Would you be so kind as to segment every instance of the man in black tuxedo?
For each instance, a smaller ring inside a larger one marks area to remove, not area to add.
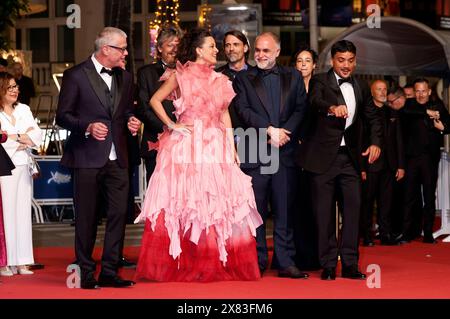
[[[438,176],[438,169],[440,158],[440,148],[443,143],[443,135],[449,133],[450,127],[450,116],[443,104],[439,101],[430,101],[431,91],[428,80],[421,78],[415,80],[413,85],[416,98],[407,100],[405,105],[402,110],[406,160],[405,194],[404,197],[404,214],[402,231],[402,235],[400,239],[401,243],[405,243],[411,240],[410,234],[414,219],[413,214],[414,207],[417,200],[417,195],[422,187],[424,204],[423,211],[423,231],[424,233],[423,242],[428,243],[436,243],[432,233],[435,216],[435,195]]]
[[[299,72],[292,68],[287,68],[276,64],[276,59],[280,52],[280,42],[277,36],[272,33],[266,32],[257,37],[255,43],[255,59],[258,67],[245,71],[239,72],[233,82],[233,86],[237,94],[235,99],[236,109],[246,130],[245,134],[241,134],[238,149],[241,161],[241,168],[247,175],[251,176],[258,210],[264,222],[257,230],[257,245],[259,266],[262,274],[268,265],[268,252],[266,238],[265,222],[268,216],[268,206],[270,202],[274,225],[274,254],[273,259],[280,277],[307,278],[308,274],[302,272],[296,267],[294,262],[295,250],[293,234],[293,217],[296,192],[296,168],[294,156],[294,151],[298,140],[297,135],[300,126],[307,106],[304,84]]]
[[[140,150],[140,153],[145,162],[147,182],[148,182],[156,166],[156,159],[157,151],[149,149],[149,142],[156,143],[159,134],[163,132],[163,124],[153,111],[149,104],[150,99],[163,83],[159,80],[167,68],[175,68],[177,47],[181,36],[180,31],[173,27],[163,27],[158,34],[157,41],[158,58],[156,63],[146,65],[140,68],[137,73],[137,83],[138,103],[136,111],[137,118],[143,122],[144,126]],[[167,114],[175,123],[177,119],[173,113],[175,109],[171,100],[164,100],[163,106]]]
[[[358,236],[361,199],[361,181],[360,177],[361,155],[368,156],[369,163],[373,163],[380,155],[380,145],[382,134],[381,118],[374,106],[367,85],[353,78],[352,74],[356,65],[356,48],[352,42],[343,39],[333,45],[331,51],[332,68],[326,73],[316,75],[311,79],[309,95],[311,123],[299,151],[299,164],[310,174],[313,209],[317,221],[319,258],[323,271],[321,276],[322,280],[335,280],[336,268],[339,254],[342,262],[342,277],[354,279],[364,279],[365,275],[358,270]],[[343,221],[340,248],[336,237],[335,197],[342,199],[342,217]],[[362,142],[363,124],[369,125],[370,145],[363,153]]]
[[[56,123],[70,132],[61,162],[65,166],[73,169],[74,197],[74,205],[76,213],[75,227],[75,247],[76,255],[81,271],[81,288],[93,289],[99,286],[112,287],[130,287],[134,282],[122,279],[117,275],[121,246],[124,239],[129,181],[128,180],[128,160],[127,133],[136,134],[140,126],[140,121],[131,114],[133,102],[133,86],[132,75],[124,70],[127,53],[126,34],[120,29],[107,27],[100,32],[95,42],[95,52],[89,59],[64,72],[63,80],[56,115]],[[107,218],[102,259],[101,271],[97,281],[94,276],[96,266],[92,256],[96,238],[97,226],[96,209],[100,191],[105,194],[107,201]]]
[[[393,212],[394,189],[395,183],[402,179],[405,174],[405,165],[402,132],[399,115],[397,111],[387,105],[387,85],[385,81],[381,80],[375,80],[371,86],[371,91],[374,103],[382,117],[382,129],[383,137],[381,146],[381,154],[379,159],[370,165],[365,160],[362,175],[363,183],[361,219],[361,234],[364,246],[374,246],[372,234],[374,202],[377,201],[377,218],[379,227],[380,241],[381,245],[394,245],[398,243],[392,233],[391,220]],[[363,136],[368,138],[368,133]]]
[[[235,30],[231,30],[225,33],[223,42],[224,52],[227,60],[226,64],[216,69],[216,71],[225,74],[232,82],[238,73],[238,72],[250,69],[254,67],[247,63],[250,51],[250,46],[246,37],[241,31]],[[236,110],[235,102],[229,104],[229,111],[233,129],[243,126]]]

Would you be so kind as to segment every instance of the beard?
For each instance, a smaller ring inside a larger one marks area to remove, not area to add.
[[[242,56],[237,54],[229,54],[231,55],[227,56],[228,61],[232,63],[235,63],[244,59],[244,58],[243,54]]]
[[[258,68],[261,69],[268,69],[272,68],[275,64],[275,61],[271,60],[260,61],[256,60],[255,61],[256,63]]]

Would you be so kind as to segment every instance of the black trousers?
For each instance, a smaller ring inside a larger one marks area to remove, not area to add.
[[[74,169],[74,205],[76,213],[75,226],[75,249],[76,255],[82,274],[91,273],[95,271],[96,266],[92,256],[97,234],[97,204],[101,191],[104,195],[107,202],[106,223],[101,271],[103,275],[114,276],[117,272],[119,259],[124,238],[126,220],[128,189],[129,185],[127,168],[119,168],[117,161],[108,161],[104,167],[96,169]]]
[[[297,178],[296,172],[297,168],[293,167],[287,167],[281,164],[279,170],[273,174],[261,174],[260,168],[242,169],[244,173],[252,177],[253,188],[258,211],[260,214],[264,223],[257,230],[257,250],[259,266],[265,270],[268,266],[268,251],[266,239],[266,221],[269,216],[269,203],[273,217],[274,226],[273,235],[274,246],[273,266],[283,269],[294,265],[295,249],[293,227],[293,215],[296,211],[295,202]]]
[[[371,231],[372,227],[374,202],[376,201],[377,205],[377,214],[380,233],[380,237],[385,237],[390,236],[392,232],[391,223],[393,196],[393,192],[395,180],[395,172],[385,169],[378,172],[367,172],[367,180],[362,183],[362,199],[361,222],[361,236],[365,238],[371,238]]]
[[[416,198],[422,187],[423,207],[423,232],[431,235],[434,222],[436,210],[435,203],[436,198],[435,194],[438,176],[438,168],[439,162],[427,154],[422,154],[422,155],[408,159],[406,168],[405,183],[404,211],[403,228],[402,232],[407,235],[411,233],[414,226],[414,208],[417,204],[415,203],[421,198]]]
[[[298,171],[298,180],[299,180],[296,199],[294,218],[294,233],[296,253],[295,262],[298,268],[305,270],[315,270],[320,269],[318,254],[317,234],[316,223],[313,212],[309,176],[304,170],[300,169]]]
[[[328,171],[322,174],[310,173],[311,189],[313,204],[313,209],[317,224],[318,240],[318,248],[320,265],[324,268],[336,267],[338,260],[338,255],[340,255],[343,266],[350,266],[357,265],[359,257],[358,248],[359,220],[361,205],[361,182],[360,177],[355,168],[349,155],[344,152],[340,152]],[[342,228],[339,244],[336,235],[336,198],[341,199],[342,219]]]

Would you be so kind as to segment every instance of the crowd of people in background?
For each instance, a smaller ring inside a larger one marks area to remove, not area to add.
[[[403,87],[380,78],[369,84],[355,76],[357,48],[351,41],[340,40],[331,47],[331,68],[325,73],[315,74],[319,54],[305,45],[292,56],[291,66],[283,66],[276,62],[282,48],[278,36],[270,32],[261,33],[252,44],[241,31],[233,30],[226,32],[222,42],[226,64],[216,68],[218,50],[211,34],[202,29],[193,29],[184,34],[174,26],[160,29],[156,44],[158,56],[155,63],[143,66],[137,72],[136,88],[125,64],[127,53],[127,35],[119,29],[108,27],[99,34],[95,42],[95,52],[87,60],[65,72],[55,122],[72,133],[66,143],[61,164],[73,169],[76,261],[81,269],[81,288],[130,287],[136,282],[119,277],[129,199],[129,186],[135,161],[130,159],[131,144],[143,123],[139,154],[144,160],[148,185],[144,204],[136,222],[146,222],[135,279],[162,281],[257,280],[271,267],[281,277],[308,279],[306,271],[322,269],[321,280],[335,280],[340,259],[342,278],[366,279],[359,266],[359,244],[370,248],[377,243],[389,246],[406,244],[420,236],[425,244],[438,243],[433,236],[438,171],[443,135],[450,133],[450,115],[425,78],[418,78]],[[31,230],[31,203],[31,176],[27,170],[32,150],[41,144],[41,133],[28,106],[35,93],[31,79],[23,75],[22,64],[14,63],[7,74],[5,63],[0,60],[0,99],[1,147],[0,184],[3,200],[0,211],[0,275],[33,274],[26,266],[34,263]],[[99,196],[105,201],[107,221],[100,277],[95,278],[96,263],[92,256],[96,235]],[[199,163],[184,153],[199,144],[203,145],[202,155],[218,161],[220,156],[211,150],[211,146],[222,148],[230,161]],[[273,222],[273,256],[270,265],[266,229],[269,216]],[[204,128],[214,129],[214,135],[197,137],[199,121]],[[254,66],[249,63],[250,51],[254,51]],[[276,158],[277,170],[267,173]],[[265,133],[253,135],[245,133],[252,129]],[[269,155],[269,162],[259,154]]]

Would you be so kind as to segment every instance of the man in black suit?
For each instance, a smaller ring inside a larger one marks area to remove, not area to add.
[[[382,117],[382,128],[383,137],[381,147],[381,154],[379,159],[371,164],[364,161],[364,166],[362,169],[363,189],[361,217],[361,234],[364,246],[374,246],[372,234],[374,202],[377,201],[377,218],[379,227],[380,241],[381,245],[393,245],[397,244],[396,240],[392,233],[391,218],[393,211],[394,190],[395,182],[401,180],[405,174],[405,165],[402,132],[398,112],[386,104],[387,100],[387,85],[385,81],[381,80],[375,80],[371,86],[371,91],[374,103]],[[364,137],[369,136],[365,133]]]
[[[127,53],[126,34],[120,29],[107,27],[100,32],[95,41],[95,52],[89,59],[64,72],[63,80],[56,115],[56,123],[71,132],[60,164],[73,169],[74,197],[74,205],[77,216],[75,222],[75,247],[76,255],[81,271],[81,288],[93,289],[99,286],[112,287],[130,287],[134,282],[121,279],[117,274],[120,252],[125,230],[128,190],[128,160],[127,133],[136,134],[140,126],[140,121],[131,114],[133,102],[133,86],[132,75],[124,70]],[[97,281],[94,276],[96,266],[92,254],[96,239],[97,226],[96,209],[100,191],[104,193],[107,199],[107,217],[101,271]]]
[[[18,98],[19,102],[30,106],[31,98],[36,96],[34,84],[32,78],[28,77],[23,74],[23,65],[19,62],[14,62],[12,65],[11,70],[17,84],[19,85],[20,91]]]
[[[380,155],[380,144],[382,135],[381,118],[373,105],[368,86],[352,77],[356,64],[356,48],[351,41],[341,40],[332,45],[331,54],[332,68],[327,73],[315,75],[311,80],[309,95],[311,123],[299,151],[299,164],[310,173],[313,208],[317,221],[319,258],[323,271],[321,276],[322,280],[335,280],[336,268],[339,254],[342,262],[342,277],[354,279],[364,279],[365,275],[358,270],[358,236],[361,199],[361,181],[360,177],[361,155],[368,156],[369,163],[373,163]],[[336,237],[335,197],[342,199],[342,217],[343,221],[340,248]],[[363,153],[362,142],[363,124],[369,125],[370,145]]]
[[[228,63],[216,69],[216,71],[225,74],[232,82],[238,73],[238,72],[250,69],[254,67],[247,63],[250,51],[250,46],[246,37],[241,31],[236,30],[232,30],[225,33],[223,42],[224,52]],[[242,123],[236,110],[235,102],[229,104],[229,111],[233,129],[234,128],[242,127]]]
[[[402,111],[406,160],[405,192],[404,199],[404,214],[402,231],[402,235],[400,239],[401,243],[405,243],[411,240],[411,230],[414,219],[413,212],[418,193],[422,187],[424,204],[423,211],[423,231],[424,233],[423,242],[428,243],[436,243],[432,233],[435,216],[435,195],[438,176],[438,167],[440,159],[440,148],[443,143],[443,135],[449,133],[450,127],[450,116],[443,104],[439,101],[432,102],[430,99],[431,91],[428,80],[421,78],[414,80],[415,99],[408,99]]]
[[[296,170],[294,156],[294,151],[298,140],[297,135],[300,126],[307,106],[304,84],[299,72],[292,68],[283,67],[276,64],[276,59],[280,52],[280,42],[278,37],[272,33],[266,32],[257,37],[255,43],[255,59],[258,67],[237,74],[232,86],[237,94],[235,100],[237,111],[247,132],[239,129],[240,141],[238,145],[238,150],[241,160],[241,168],[247,175],[251,176],[258,210],[264,222],[257,230],[257,245],[259,266],[262,274],[268,265],[268,252],[267,248],[265,222],[268,216],[268,206],[270,202],[274,225],[274,253],[273,260],[278,269],[279,277],[307,278],[308,274],[301,272],[295,265],[294,259],[295,251],[293,233],[293,214],[295,210],[294,204],[296,193]]]
[[[158,60],[155,63],[143,66],[137,71],[137,83],[138,103],[136,111],[136,117],[144,123],[144,128],[140,150],[141,157],[144,158],[146,168],[147,182],[148,182],[156,166],[156,150],[149,150],[149,142],[155,143],[159,134],[163,132],[163,124],[153,111],[149,104],[149,100],[162,84],[159,80],[167,68],[175,68],[177,48],[181,35],[179,30],[173,27],[165,27],[160,30],[157,39]],[[165,100],[163,106],[167,114],[172,121],[176,122],[174,111],[173,101]]]

